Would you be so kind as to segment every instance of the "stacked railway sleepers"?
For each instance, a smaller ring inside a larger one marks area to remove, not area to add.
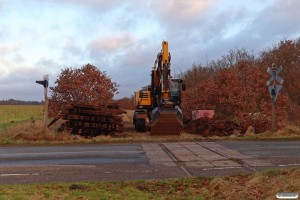
[[[126,113],[123,109],[119,109],[118,105],[114,104],[109,104],[111,105],[103,106],[79,105],[72,105],[65,109],[60,115],[60,119],[66,120],[64,126],[73,134],[77,134],[86,137],[94,137],[100,135],[107,135],[113,133],[118,133],[122,132],[123,125],[122,118],[121,114]]]
[[[228,136],[237,133],[241,135],[245,134],[246,130],[245,126],[235,124],[234,122],[220,119],[212,118],[201,118],[196,120],[186,121],[185,126],[185,131],[189,132],[190,133],[198,134],[204,137],[215,136]]]

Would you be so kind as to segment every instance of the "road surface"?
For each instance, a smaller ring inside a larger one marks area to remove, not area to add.
[[[242,142],[232,141],[230,142],[184,142],[162,143],[124,144],[57,146],[4,147],[0,147],[0,184],[62,182],[85,181],[116,180],[157,179],[176,178],[190,176],[207,176],[228,175],[240,172],[250,173],[264,169],[269,168],[300,167],[300,142]]]

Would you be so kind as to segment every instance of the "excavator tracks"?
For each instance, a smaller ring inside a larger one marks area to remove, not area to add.
[[[150,135],[153,136],[177,135],[180,135],[180,133],[183,129],[182,113],[180,109],[178,108],[168,108],[170,109],[164,108],[157,108],[153,110],[152,115],[151,128]]]

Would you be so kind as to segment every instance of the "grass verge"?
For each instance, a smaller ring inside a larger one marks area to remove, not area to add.
[[[33,184],[27,185],[0,185],[0,199],[30,199],[34,200],[41,199],[223,199],[238,200],[242,199],[246,200],[263,199],[276,199],[275,195],[279,192],[295,192],[300,194],[300,181],[298,178],[300,175],[300,169],[292,169],[271,170],[267,170],[248,175],[240,174],[232,176],[209,178],[194,177],[190,178],[172,179],[167,180],[125,181],[103,182],[88,182],[66,183]]]
[[[110,143],[135,143],[158,142],[170,142],[193,141],[279,141],[289,141],[300,140],[300,127],[288,126],[274,133],[268,132],[257,134],[251,132],[242,136],[238,135],[234,135],[225,137],[219,137],[215,136],[211,137],[205,137],[195,134],[191,134],[183,132],[180,136],[150,136],[149,133],[140,133],[132,131],[127,131],[120,134],[104,136],[104,135],[91,138],[84,138],[77,135],[72,135],[67,132],[57,132],[55,127],[45,130],[43,128],[43,121],[36,119],[34,127],[29,121],[17,124],[4,131],[0,131],[0,145],[49,145],[72,144],[87,144]]]
[[[126,114],[122,115],[125,127],[125,131],[121,134],[105,136],[100,136],[92,138],[85,138],[78,136],[71,135],[67,132],[58,132],[56,131],[62,122],[62,120],[52,125],[50,129],[44,130],[42,119],[43,114],[42,110],[43,106],[0,106],[0,113],[2,117],[0,117],[0,145],[13,145],[28,144],[32,145],[69,144],[83,144],[106,143],[131,143],[154,142],[169,142],[192,141],[223,141],[221,140],[238,141],[265,140],[300,140],[300,128],[296,126],[288,126],[274,133],[268,132],[257,134],[253,133],[250,128],[245,135],[241,136],[238,132],[234,135],[223,137],[219,137],[215,136],[211,137],[205,137],[195,134],[191,134],[184,132],[179,136],[150,136],[149,133],[141,133],[135,132],[132,123],[133,110],[127,110]],[[35,119],[33,124],[31,119]]]

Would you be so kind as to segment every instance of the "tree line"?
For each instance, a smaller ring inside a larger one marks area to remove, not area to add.
[[[284,80],[283,87],[277,99],[276,104],[277,126],[281,127],[288,124],[293,124],[300,125],[300,38],[295,40],[284,40],[270,48],[261,52],[257,55],[244,49],[233,50],[219,60],[213,61],[205,65],[195,65],[190,69],[181,74],[181,78],[185,80],[188,88],[183,101],[183,109],[186,118],[191,118],[190,112],[195,109],[213,109],[218,117],[235,121],[237,123],[243,123],[254,126],[259,131],[263,131],[269,129],[271,118],[271,98],[266,83],[270,76],[267,72],[267,68],[272,66],[273,62],[278,67],[283,65],[283,71],[279,74]]]
[[[10,99],[6,100],[0,100],[0,105],[42,105],[45,103],[42,101],[27,101],[19,100]]]
[[[186,81],[187,90],[183,94],[183,102],[182,106],[185,119],[191,119],[191,110],[205,110],[210,109],[215,110],[216,117],[231,120],[238,124],[243,123],[250,126],[254,126],[256,130],[261,131],[267,130],[270,126],[271,114],[271,99],[267,87],[266,82],[270,77],[266,70],[274,64],[278,67],[282,65],[284,70],[279,74],[285,81],[276,103],[277,124],[279,127],[288,124],[293,124],[300,125],[300,38],[295,40],[282,40],[271,48],[264,50],[257,54],[245,49],[241,49],[231,50],[219,59],[213,60],[205,64],[197,64],[181,73],[179,77]],[[124,98],[116,100],[112,99],[117,92],[119,85],[115,82],[104,72],[92,64],[88,64],[78,69],[74,68],[70,68],[62,69],[61,73],[56,81],[54,86],[50,87],[50,96],[49,103],[50,113],[54,115],[71,104],[89,104],[98,106],[114,102],[119,103],[121,108],[126,109],[135,109],[134,100],[134,96]]]

